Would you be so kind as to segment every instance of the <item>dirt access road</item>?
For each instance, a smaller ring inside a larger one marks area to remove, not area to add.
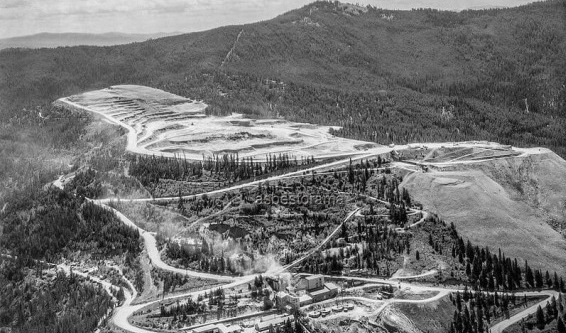
[[[258,274],[252,274],[241,277],[233,277],[218,275],[176,268],[168,265],[161,260],[153,235],[139,228],[138,229],[144,238],[147,251],[151,261],[155,266],[168,271],[195,277],[211,279],[219,281],[229,281],[231,282],[220,287],[220,288],[227,289],[252,282]],[[131,301],[125,303],[116,309],[112,321],[115,325],[129,332],[142,333],[153,333],[151,331],[132,325],[128,320],[134,313],[145,307],[162,301],[161,299],[136,305],[131,305]],[[297,265],[309,257],[333,238],[341,229],[341,223],[330,236],[328,236],[320,245],[292,263],[283,267],[278,268],[268,272],[270,274],[279,274]],[[192,297],[195,298],[199,294],[212,291],[218,288],[218,287],[207,290],[192,292],[168,297],[163,300],[168,300]],[[117,216],[127,225],[135,225],[131,220],[127,219],[123,214]],[[354,210],[348,214],[342,223],[346,223],[358,210]],[[98,204],[110,209],[111,208],[101,204]]]
[[[496,143],[473,141],[475,142],[449,143],[426,143],[420,144],[384,146],[372,148],[365,151],[353,152],[348,153],[346,157],[344,153],[324,156],[326,158],[345,158],[337,161],[302,170],[230,187],[201,194],[185,196],[182,199],[190,199],[200,197],[204,195],[210,196],[257,185],[264,182],[277,180],[344,165],[356,160],[371,158],[381,154],[386,154],[398,150],[413,148],[418,145],[430,148],[453,147],[499,147]],[[225,289],[247,283],[253,280],[256,275],[249,275],[237,278],[181,269],[168,265],[161,260],[154,235],[139,228],[122,214],[115,211],[123,223],[137,228],[144,239],[144,243],[152,262],[156,267],[173,272],[190,276],[225,282],[230,282],[221,287]],[[159,302],[158,300],[132,306],[130,301],[134,298],[130,296],[124,304],[116,309],[112,320],[115,325],[127,331],[142,333],[149,333],[154,332],[131,325],[128,320],[133,314],[146,306]],[[135,129],[128,125],[104,114],[98,113],[110,122],[128,129],[128,139],[127,150],[140,154],[155,155],[155,152],[138,147]],[[422,291],[438,291],[444,294],[457,291],[453,289],[413,285],[389,279],[366,279],[370,282],[396,284]],[[500,331],[537,310],[535,306],[527,309],[494,327],[494,331]],[[289,265],[276,269],[270,273],[276,274],[284,271],[300,263],[316,252],[315,248]],[[527,154],[539,154],[548,150],[540,148],[514,148],[523,156]],[[164,202],[177,201],[179,197],[166,197],[168,198],[144,199],[133,199],[132,202]],[[205,291],[200,291],[169,297],[165,299],[176,299],[196,296]],[[551,291],[543,291],[541,292],[526,292],[518,295],[545,295],[550,297],[555,294]],[[443,165],[470,163],[477,163],[482,161],[464,161],[457,160],[441,163]],[[94,112],[85,107],[62,98],[60,101],[81,109]],[[395,300],[412,303],[422,303],[435,300],[437,296],[424,300]],[[341,225],[317,247],[320,248],[339,232]],[[114,198],[92,201],[97,204],[112,209],[106,205]],[[346,223],[358,210],[355,210],[349,214],[342,223]],[[429,272],[424,275],[434,274]]]
[[[237,278],[181,269],[167,265],[161,259],[158,251],[156,245],[155,237],[150,233],[138,227],[130,220],[122,214],[116,211],[119,218],[126,224],[138,228],[144,240],[148,253],[153,264],[162,269],[191,276],[229,282],[220,288],[227,289],[250,282],[255,278],[255,274]],[[115,325],[127,331],[141,333],[148,333],[153,332],[135,326],[129,323],[128,318],[141,309],[147,306],[159,302],[158,300],[132,306],[131,302],[126,302],[120,307],[116,309],[112,320]],[[415,285],[409,283],[399,282],[398,279],[360,279],[369,282],[376,283],[397,284],[402,288],[407,288],[418,291],[437,291],[440,293],[433,297],[423,300],[391,300],[388,304],[392,302],[415,303],[425,303],[434,301],[446,295],[450,292],[454,292],[458,289],[453,289],[434,287]],[[348,214],[342,223],[316,248],[308,252],[302,257],[288,265],[268,272],[272,274],[277,274],[285,271],[295,266],[305,260],[336,236],[341,229],[342,224],[346,222],[360,210],[356,209]],[[536,306],[527,309],[493,327],[500,331],[512,324],[526,317],[536,311]],[[542,291],[540,292],[532,292],[518,293],[519,296],[525,295],[530,296],[540,295],[553,296],[557,297],[557,293],[553,291]],[[193,297],[205,291],[201,291],[168,297],[166,300]],[[418,278],[435,274],[437,272],[432,271],[424,274],[413,276],[403,277],[403,279]],[[97,204],[112,209],[105,205],[104,201],[92,200]],[[338,161],[330,164],[337,165],[341,163],[349,163],[349,159],[344,161]],[[219,192],[232,190],[234,188],[229,188],[212,192]],[[289,175],[287,174],[274,177],[275,179]],[[315,168],[327,167],[330,165],[324,165]],[[540,303],[544,303],[549,299],[546,299]],[[237,189],[243,186],[238,184]],[[178,198],[170,198],[170,200],[175,200]],[[207,195],[213,194],[208,192]]]

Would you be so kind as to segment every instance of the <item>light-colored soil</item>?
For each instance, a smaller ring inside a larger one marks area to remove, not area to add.
[[[391,315],[387,316],[386,320],[392,323],[397,323],[406,328],[409,327],[411,328],[418,327],[421,332],[447,332],[450,326],[450,324],[455,308],[451,301],[446,297],[433,302],[420,304],[408,303],[397,303],[392,305],[393,310]],[[403,316],[399,316],[399,314],[403,314]]]
[[[120,85],[100,90],[88,92],[59,100],[64,105],[92,112],[128,129],[128,150],[139,153],[169,156],[183,156],[189,159],[200,160],[205,156],[237,153],[241,157],[253,157],[257,160],[263,160],[269,154],[286,154],[296,157],[346,156],[378,147],[378,144],[336,137],[328,133],[331,127],[289,122],[282,119],[249,119],[238,113],[225,117],[206,116],[204,112],[207,105],[201,102],[194,101],[153,88],[131,85]]]
[[[423,291],[403,290],[399,290],[395,292],[395,298],[409,300],[423,300],[431,298],[437,295],[439,291]]]
[[[113,207],[121,212],[136,223],[141,228],[147,231],[156,233],[166,238],[172,238],[176,236],[184,230],[184,226],[189,225],[192,221],[178,213],[146,202],[136,203],[138,202],[120,201],[114,201],[112,204]]]
[[[438,213],[445,221],[455,223],[462,236],[481,246],[488,246],[494,251],[500,246],[507,256],[525,259],[536,268],[555,270],[561,274],[566,274],[566,239],[546,222],[553,221],[566,221],[566,204],[563,197],[566,192],[566,161],[546,149],[543,153],[512,157],[467,164],[452,164],[447,167],[447,171],[433,170],[429,172],[417,172],[405,177],[402,186],[408,189],[414,199],[422,203],[429,211]]]

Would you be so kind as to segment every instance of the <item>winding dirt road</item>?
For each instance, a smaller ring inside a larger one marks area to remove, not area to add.
[[[113,198],[99,200],[91,200],[96,204],[104,207],[113,210],[123,223],[138,229],[144,240],[144,244],[153,265],[164,270],[189,276],[224,282],[228,282],[220,288],[227,289],[253,281],[255,275],[249,275],[241,277],[224,276],[182,269],[170,266],[161,260],[154,235],[138,227],[124,215],[107,205]],[[336,161],[298,171],[288,173],[209,192],[193,195],[183,196],[183,199],[197,198],[206,195],[213,195],[257,185],[262,183],[301,175],[318,170],[325,169],[347,164],[351,161],[370,158],[380,154],[385,154],[395,150],[410,148],[409,144],[390,147],[379,147]],[[136,305],[130,305],[137,293],[130,283],[133,293],[125,292],[126,300],[121,306],[115,309],[112,321],[116,326],[128,332],[143,333],[155,333],[152,331],[134,326],[128,320],[135,312],[147,306],[160,302],[159,300]],[[433,297],[423,300],[390,300],[390,302],[419,303],[431,302],[458,290],[445,288],[414,285],[409,283],[399,282],[393,279],[357,279],[369,282],[376,283],[397,284],[401,287],[421,291],[436,291],[440,292]],[[280,273],[302,262],[315,253],[340,232],[341,226],[360,210],[356,209],[348,214],[344,220],[323,242],[300,258],[290,264],[269,272],[273,274]],[[539,304],[544,305],[548,299],[545,300],[499,323],[492,328],[492,332],[500,332],[507,327],[535,312]],[[128,149],[137,153],[154,155],[154,152],[142,150],[135,146],[135,132],[134,128],[128,128]],[[176,201],[179,197],[167,197],[165,198],[154,198],[132,199],[131,202],[165,202]],[[542,291],[538,292],[531,292],[515,293],[519,296],[553,296],[557,297],[557,293],[553,291]],[[205,292],[200,291],[167,297],[166,300],[194,297]],[[470,142],[457,144],[461,147],[471,147],[481,145],[491,145],[491,143]],[[517,149],[523,154],[540,153],[542,149],[532,148],[530,149]],[[431,148],[453,145],[450,143],[423,144]],[[418,276],[403,277],[403,279],[419,278],[437,273],[432,271]],[[427,215],[423,210],[423,218],[410,226],[413,227],[424,221]],[[121,126],[130,127],[111,118],[106,117],[112,122]],[[442,164],[455,164],[465,163],[469,161],[450,161]],[[97,281],[104,285],[105,281]],[[68,104],[75,104],[67,100]]]
[[[153,233],[145,231],[146,230],[140,228],[123,214],[111,207],[102,204],[104,208],[112,210],[122,222],[129,226],[136,228],[144,240],[144,244],[148,255],[153,265],[158,268],[164,270],[171,272],[194,277],[214,280],[222,282],[232,282],[236,279],[234,277],[216,274],[212,274],[173,267],[162,261],[159,251],[157,247],[157,242]]]
[[[151,261],[154,266],[167,271],[183,275],[229,283],[219,288],[227,289],[253,281],[257,275],[253,274],[240,277],[236,277],[213,274],[173,267],[163,262],[156,244],[156,240],[153,234],[142,229],[124,215],[113,208],[106,205],[101,200],[90,200],[94,203],[106,209],[112,210],[123,223],[129,226],[137,229],[144,240],[144,245]],[[129,332],[142,333],[146,333],[153,332],[133,325],[128,320],[135,312],[147,306],[161,301],[159,300],[136,305],[130,305],[134,297],[130,296],[124,304],[116,309],[111,321],[117,326]],[[340,232],[342,224],[347,222],[360,209],[355,209],[347,215],[343,221],[324,241],[308,252],[302,257],[287,265],[267,272],[271,274],[279,274],[301,263],[325,245]],[[177,299],[191,297],[204,293],[205,291],[197,291],[168,297],[164,300]],[[206,291],[208,292],[219,287],[216,287]]]
[[[239,277],[231,277],[181,269],[168,265],[161,260],[154,236],[150,233],[138,227],[130,220],[119,212],[99,201],[92,201],[100,205],[113,210],[125,224],[137,228],[144,239],[145,246],[152,262],[157,268],[189,276],[216,280],[229,283],[219,288],[227,289],[251,282],[255,278],[256,274]],[[450,293],[459,290],[439,287],[416,285],[398,280],[416,279],[436,274],[438,272],[433,270],[424,274],[387,279],[371,278],[361,278],[341,277],[345,279],[354,279],[372,283],[391,284],[396,284],[401,288],[422,292],[431,291],[438,291],[438,294],[430,298],[421,300],[408,300],[394,299],[388,300],[379,308],[382,310],[391,303],[415,303],[415,304],[432,302],[446,296]],[[132,300],[136,297],[127,293],[126,302],[116,309],[112,321],[116,326],[129,332],[142,333],[153,333],[155,332],[132,325],[128,320],[134,313],[149,305],[157,304],[161,300],[157,300],[136,305],[131,305]],[[533,306],[499,323],[492,328],[492,332],[500,332],[507,327],[535,312],[538,305],[544,305],[551,296],[559,297],[556,291],[541,291],[539,292],[526,292],[516,293],[517,296],[537,296],[546,295],[548,298]],[[359,210],[359,208],[350,212],[339,226],[316,247],[309,251],[305,255],[289,264],[269,272],[271,274],[279,274],[299,264],[317,252],[341,231],[342,224],[347,223]],[[180,299],[190,297],[194,298],[205,290],[167,297],[163,300]]]

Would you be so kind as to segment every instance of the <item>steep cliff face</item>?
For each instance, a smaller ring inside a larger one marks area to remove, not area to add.
[[[528,260],[534,267],[551,270],[566,274],[566,237],[562,234],[566,228],[566,161],[549,150],[542,150],[542,153],[494,160],[473,164],[451,166],[449,171],[433,171],[426,173],[414,173],[406,177],[401,185],[409,190],[413,197],[431,211],[437,213],[448,222],[454,222],[463,235],[479,245],[488,246],[493,250],[500,248],[509,256]]]

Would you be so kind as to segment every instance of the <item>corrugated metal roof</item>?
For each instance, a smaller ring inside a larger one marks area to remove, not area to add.
[[[329,282],[324,284],[325,288],[328,288],[329,290],[338,289],[339,287],[333,283]]]

